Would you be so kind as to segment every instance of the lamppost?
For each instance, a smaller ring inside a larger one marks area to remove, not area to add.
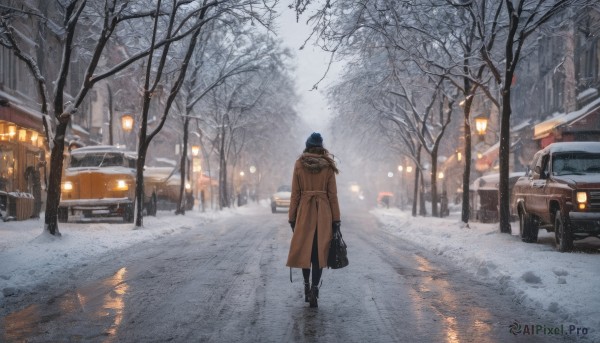
[[[443,217],[448,215],[449,214],[448,205],[448,199],[445,182],[445,176],[443,171],[442,171],[438,173],[438,178],[441,182],[442,194],[440,198],[440,217]]]
[[[481,114],[474,117],[475,124],[476,130],[479,136],[481,137],[485,135],[487,127],[488,121],[488,117],[482,114]]]
[[[404,210],[404,182],[405,184],[404,179],[405,172],[404,174],[404,169],[403,165],[399,165],[398,167],[398,171],[400,175],[399,198],[400,206],[401,210]]]
[[[253,193],[252,197],[255,202],[259,201],[258,200],[257,183],[255,178],[255,174],[257,170],[256,166],[252,165],[249,168],[249,170],[252,175],[253,189]]]
[[[241,206],[245,204],[244,199],[243,193],[244,189],[244,179],[245,173],[242,169],[239,174],[240,175],[240,179],[238,195],[238,206]]]
[[[201,168],[200,159],[198,158],[200,151],[200,146],[196,145],[192,145],[191,149],[192,153],[192,173],[191,178],[193,194],[194,194],[196,199],[199,199],[201,204],[202,208],[204,208],[204,202],[203,204],[204,199],[201,199],[198,195],[198,189],[197,172],[201,172]]]
[[[132,131],[134,124],[134,119],[132,115],[128,114],[124,114],[121,118],[121,125],[123,132],[127,133],[127,134]],[[125,145],[127,148],[127,144],[125,141]]]

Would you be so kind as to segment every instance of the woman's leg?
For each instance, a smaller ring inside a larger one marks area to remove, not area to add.
[[[322,270],[319,266],[318,256],[318,252],[317,231],[315,231],[315,235],[313,241],[311,256],[312,274],[312,285],[308,297],[309,303],[312,308],[318,307],[318,302],[317,300],[319,296],[319,292],[318,285],[320,281]]]
[[[318,252],[317,231],[315,231],[315,235],[313,240],[313,244],[311,256],[312,272],[312,285],[318,286],[319,283],[321,278],[322,272],[322,268],[319,267]]]
[[[310,271],[310,269],[308,268],[304,269],[303,267],[302,272],[305,284],[309,283]]]

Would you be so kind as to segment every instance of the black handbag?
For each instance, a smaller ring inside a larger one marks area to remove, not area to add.
[[[346,267],[349,263],[347,255],[347,247],[342,237],[341,231],[334,229],[332,239],[330,243],[330,247],[328,257],[328,267],[332,269],[338,269]]]

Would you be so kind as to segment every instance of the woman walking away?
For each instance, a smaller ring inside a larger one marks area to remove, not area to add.
[[[294,167],[289,215],[289,222],[293,232],[287,263],[288,268],[302,268],[305,292],[305,301],[310,303],[310,307],[318,307],[319,285],[323,268],[327,266],[327,258],[333,229],[340,229],[340,213],[338,201],[335,174],[339,173],[331,154],[323,146],[323,139],[319,133],[312,133],[306,142],[306,149],[296,162]],[[309,281],[312,267],[312,283]]]

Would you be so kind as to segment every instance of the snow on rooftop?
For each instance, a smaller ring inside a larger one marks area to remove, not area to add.
[[[600,97],[592,102],[578,110],[573,112],[567,113],[560,113],[554,114],[551,118],[539,123],[534,126],[534,137],[541,138],[553,129],[563,124],[571,122],[588,113],[594,110],[598,107],[600,107]]]

